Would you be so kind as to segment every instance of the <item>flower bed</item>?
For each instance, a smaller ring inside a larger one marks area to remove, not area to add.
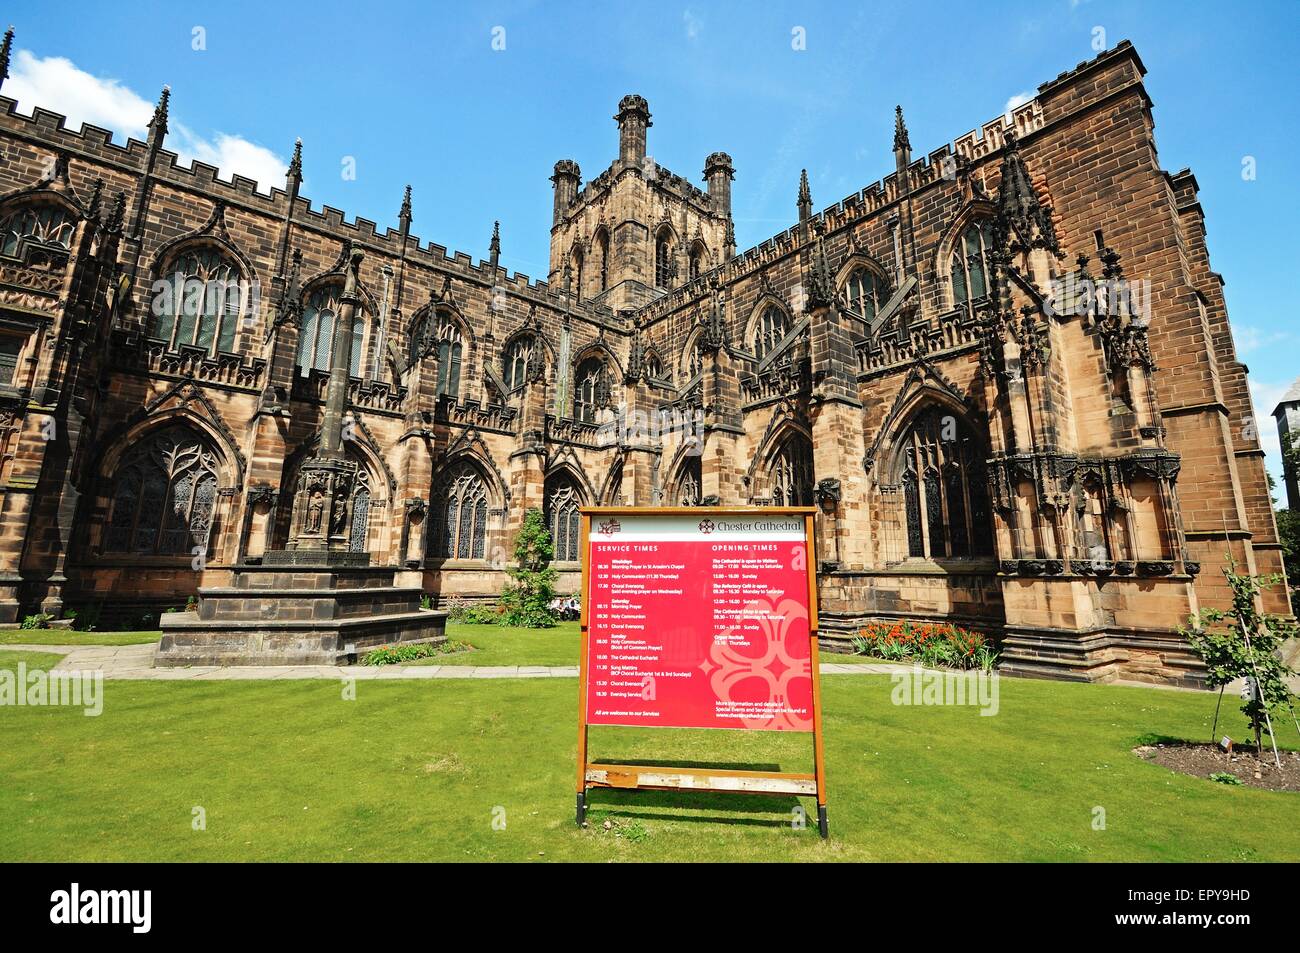
[[[868,655],[888,661],[915,661],[927,666],[991,671],[997,663],[997,653],[992,644],[983,634],[951,624],[921,623],[906,621],[869,623],[852,639],[855,654]]]

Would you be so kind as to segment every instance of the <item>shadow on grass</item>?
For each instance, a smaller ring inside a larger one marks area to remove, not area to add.
[[[800,806],[798,799],[790,795],[736,794],[684,791],[635,791],[600,788],[587,791],[589,823],[597,826],[599,819],[595,815],[601,812],[620,818],[773,828],[790,827],[795,808]],[[815,832],[816,822],[814,817],[807,825]],[[693,811],[710,813],[683,813]]]
[[[776,828],[789,826],[795,809],[801,805],[798,798],[788,794],[736,793],[698,791],[682,789],[671,791],[594,788],[587,791],[589,811],[605,811],[618,817],[662,821],[672,820]],[[591,766],[612,764],[694,769],[780,771],[782,767],[776,763],[730,762],[675,760],[667,762],[661,760],[604,758]],[[691,814],[686,811],[715,812]]]

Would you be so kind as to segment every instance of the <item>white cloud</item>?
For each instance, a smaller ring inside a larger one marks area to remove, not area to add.
[[[697,39],[703,26],[703,22],[692,10],[688,9],[683,12],[683,21],[685,29],[686,38],[691,41]]]
[[[1234,322],[1232,329],[1234,342],[1237,356],[1241,358],[1267,347],[1285,342],[1291,339],[1292,335],[1285,331],[1269,331],[1253,326]]]
[[[1031,91],[1026,91],[1015,94],[1008,99],[1004,108],[1004,116],[1005,122],[1009,125],[1012,121],[1012,114],[1015,109],[1033,100],[1035,94]]]
[[[111,130],[116,138],[145,138],[155,105],[115,79],[96,77],[62,57],[39,58],[26,50],[18,50],[3,94],[17,100],[26,112],[39,106],[67,117],[66,127],[75,130],[86,122]],[[262,192],[283,184],[287,161],[271,150],[236,135],[218,131],[209,138],[197,133],[177,119],[173,111],[165,146],[178,154],[183,164],[196,159],[219,168],[222,177],[228,180],[236,173],[256,180]]]

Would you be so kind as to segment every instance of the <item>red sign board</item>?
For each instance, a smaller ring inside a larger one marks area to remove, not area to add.
[[[588,556],[588,668],[585,704],[588,725],[608,725],[813,731],[813,714],[807,537],[802,516],[655,515],[593,517]]]

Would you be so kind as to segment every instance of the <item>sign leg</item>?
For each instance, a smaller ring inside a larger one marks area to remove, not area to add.
[[[585,797],[585,792],[578,792],[576,796],[576,822],[578,827],[584,827],[586,823],[585,819],[587,807]]]
[[[820,836],[824,839],[828,838],[828,828],[827,809],[825,805],[818,805],[818,825]]]

